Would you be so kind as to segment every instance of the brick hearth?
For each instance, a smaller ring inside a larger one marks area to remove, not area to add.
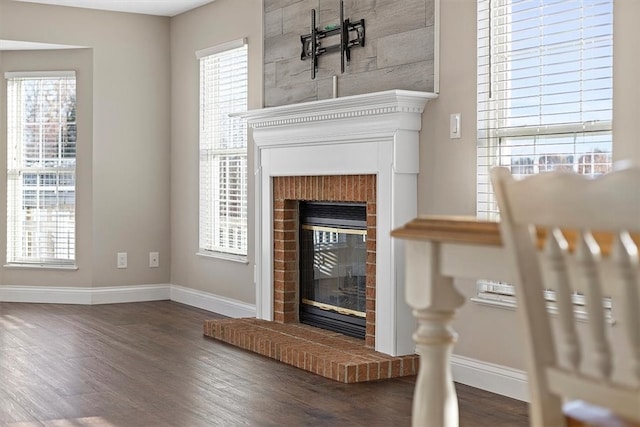
[[[395,357],[375,351],[376,285],[376,175],[335,175],[331,176],[286,176],[273,178],[273,285],[274,293],[273,304],[274,322],[256,319],[230,319],[205,321],[204,335],[340,382],[349,383],[385,379],[416,374],[418,359],[416,355]],[[298,224],[298,201],[360,202],[366,203],[367,221],[366,310],[366,330],[365,341],[299,323]]]
[[[393,357],[363,346],[363,341],[337,333],[301,324],[291,323],[285,324],[256,319],[224,319],[204,321],[204,335],[262,355],[304,370],[344,383],[353,383],[413,375],[417,374],[419,358],[415,355]]]

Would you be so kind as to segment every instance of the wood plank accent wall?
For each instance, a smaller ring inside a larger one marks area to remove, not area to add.
[[[321,56],[318,61],[319,68],[316,79],[311,80],[311,60],[300,60],[301,44],[299,36],[310,33],[310,19],[311,9],[317,9],[317,28],[339,24],[339,0],[264,0],[264,105],[268,107],[332,98],[332,76],[338,76],[338,96],[347,96],[393,89],[401,89],[434,92],[434,0],[344,0],[344,17],[354,21],[365,19],[366,39],[365,46],[351,49],[351,62],[342,75],[340,69],[340,54],[335,52]],[[323,41],[325,47],[336,43],[337,36]]]
[[[358,202],[366,203],[367,217],[366,312],[366,329],[365,346],[375,348],[376,251],[376,175],[337,175],[335,176],[293,176],[273,178],[274,229],[274,266],[274,321],[281,323],[297,323],[299,298],[298,289],[298,217],[298,201]]]

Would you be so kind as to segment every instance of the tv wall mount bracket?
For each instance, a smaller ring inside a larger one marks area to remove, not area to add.
[[[311,74],[311,78],[315,79],[318,69],[318,58],[327,53],[340,51],[341,57],[341,73],[345,72],[345,60],[348,66],[351,59],[351,48],[360,46],[365,47],[365,23],[364,18],[352,23],[348,18],[344,20],[344,6],[342,0],[340,2],[340,24],[328,25],[321,29],[316,28],[316,9],[311,9],[311,33],[300,37],[302,45],[301,60],[312,60]],[[322,46],[322,40],[335,35],[339,35],[339,43],[328,46]]]

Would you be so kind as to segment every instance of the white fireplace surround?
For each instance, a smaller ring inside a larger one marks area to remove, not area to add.
[[[417,178],[419,167],[419,134],[424,107],[427,101],[438,96],[432,93],[398,90],[388,91],[253,110],[238,115],[246,119],[252,128],[255,146],[256,219],[255,268],[257,318],[273,321],[273,198],[272,177],[373,174],[377,175],[376,285],[375,350],[394,356],[414,354],[416,348],[411,336],[415,330],[415,320],[404,298],[404,251],[401,243],[391,239],[390,231],[417,217]]]

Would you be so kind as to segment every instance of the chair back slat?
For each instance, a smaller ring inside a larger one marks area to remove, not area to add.
[[[622,232],[617,237],[614,244],[612,257],[615,263],[617,264],[621,282],[620,315],[623,319],[623,323],[631,352],[633,367],[633,372],[636,384],[640,386],[640,330],[633,325],[640,325],[640,274],[638,273],[640,261],[638,247],[631,238],[628,232]]]
[[[568,269],[567,264],[565,259],[568,255],[568,244],[560,229],[554,228],[546,240],[545,249],[545,253],[548,264],[548,275],[546,281],[548,289],[555,290],[556,294],[556,305],[557,309],[561,336],[560,363],[565,364],[567,368],[575,371],[579,369],[582,356],[575,324],[574,306],[572,297],[573,291],[570,286]]]
[[[491,173],[501,218],[500,226],[503,242],[515,271],[514,284],[519,316],[523,326],[531,400],[530,407],[532,426],[560,425],[562,401],[577,399],[608,408],[616,414],[640,423],[640,264],[638,250],[640,231],[640,166],[612,172],[594,179],[567,172],[552,172],[516,180],[506,168],[494,168]],[[539,246],[540,236],[546,236],[543,245]]]
[[[587,312],[589,329],[594,348],[594,360],[597,373],[604,379],[609,379],[612,371],[611,348],[605,333],[605,317],[603,307],[603,297],[598,266],[601,259],[600,248],[590,232],[584,231],[580,233],[575,257],[579,267],[576,280],[584,284],[585,307]]]

